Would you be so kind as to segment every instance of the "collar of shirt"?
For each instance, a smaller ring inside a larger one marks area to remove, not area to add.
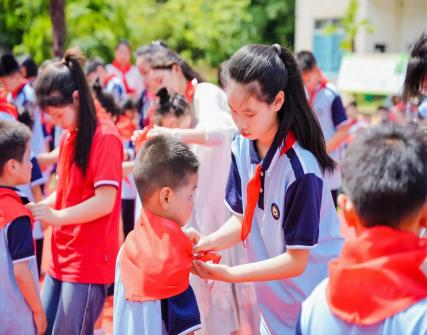
[[[27,81],[28,80],[24,79],[22,81],[16,89],[11,92],[11,95],[14,100],[15,100],[24,87],[27,83]]]

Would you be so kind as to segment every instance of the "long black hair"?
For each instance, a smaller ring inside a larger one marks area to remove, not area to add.
[[[73,92],[78,90],[79,96],[79,103],[77,127],[78,130],[75,144],[74,157],[74,161],[82,170],[85,173],[89,161],[92,142],[97,125],[97,120],[93,98],[82,67],[86,60],[78,48],[73,48],[66,51],[63,60],[48,65],[41,73],[36,83],[35,88],[39,105],[42,109],[48,106],[60,107],[68,105],[73,103]]]
[[[151,55],[151,69],[172,69],[173,65],[178,65],[181,69],[184,76],[188,81],[195,79],[200,83],[205,81],[201,75],[196,71],[184,60],[175,52],[173,50],[166,48],[161,48]]]
[[[301,146],[313,153],[323,169],[330,171],[334,168],[336,164],[326,151],[325,140],[319,123],[309,104],[296,60],[289,50],[277,44],[271,46],[254,44],[244,46],[233,55],[222,76],[226,84],[227,80],[231,79],[241,84],[248,85],[258,99],[269,104],[273,103],[278,92],[283,91],[285,95],[285,101],[278,114],[280,130],[285,134],[292,130]]]
[[[414,44],[411,51],[406,74],[403,91],[403,99],[406,101],[410,99],[411,97],[415,97],[419,95],[421,86],[427,75],[427,33],[422,33],[419,37]]]

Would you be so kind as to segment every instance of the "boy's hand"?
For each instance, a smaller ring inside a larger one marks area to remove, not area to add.
[[[195,253],[199,253],[208,252],[213,250],[213,247],[210,239],[209,236],[206,236],[202,235],[197,231],[193,228],[189,228],[185,230],[184,231],[187,236],[188,236],[191,241],[193,245],[193,252]]]
[[[47,328],[47,320],[46,315],[44,311],[39,311],[41,312],[33,313],[33,317],[35,325],[37,330],[37,334],[40,335],[44,334]]]
[[[26,207],[30,209],[32,213],[35,220],[39,220],[46,224],[53,225],[59,225],[61,224],[61,220],[60,211],[53,209],[48,206],[44,204],[37,204],[31,203],[26,205]]]
[[[193,266],[191,272],[196,275],[203,279],[207,279],[218,280],[226,282],[233,282],[233,268],[226,265],[220,264],[207,263],[200,261],[193,261]]]

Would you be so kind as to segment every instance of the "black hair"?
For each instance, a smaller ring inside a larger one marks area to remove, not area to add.
[[[9,53],[5,53],[7,54],[2,54],[0,57],[0,77],[4,77],[12,75],[20,71],[20,67],[16,59],[13,54]]]
[[[137,105],[133,99],[128,97],[123,99],[119,102],[119,108],[121,112],[122,113],[126,111],[127,110],[137,109]]]
[[[163,49],[167,49],[167,44],[161,40],[157,40],[150,43],[151,44],[144,45],[137,49],[136,53],[136,57],[142,57],[146,58],[149,63],[151,63],[151,56],[156,52]]]
[[[187,113],[190,113],[190,107],[184,96],[176,93],[171,95],[170,96],[166,88],[161,88],[156,95],[157,95],[158,99],[158,105],[156,110],[156,114],[160,116],[164,116],[171,113],[178,118],[182,116]]]
[[[204,81],[203,77],[196,71],[184,60],[176,53],[172,49],[162,48],[152,54],[151,59],[151,69],[172,69],[173,65],[178,65],[181,69],[184,76],[188,81],[195,79],[200,83]]]
[[[96,98],[104,109],[105,109],[107,113],[114,117],[120,115],[120,109],[116,103],[113,95],[109,93],[104,91],[99,78],[97,78],[92,86]]]
[[[303,51],[297,52],[296,58],[299,69],[303,72],[309,71],[313,69],[317,66],[317,62],[313,53],[309,51]]]
[[[197,173],[199,166],[198,159],[188,146],[171,137],[165,136],[158,136],[146,142],[143,148],[138,154],[135,162],[134,177],[137,189],[142,201],[150,197],[155,190],[164,187],[169,187],[175,190],[187,184],[189,175]]]
[[[105,64],[103,60],[101,58],[97,57],[92,59],[91,59],[86,63],[85,68],[85,73],[87,76],[92,73],[97,71],[98,67],[100,66],[104,68],[105,68]]]
[[[82,68],[85,60],[79,49],[74,48],[66,51],[63,60],[49,64],[41,73],[36,82],[35,89],[39,105],[42,109],[48,106],[60,107],[68,105],[73,103],[73,92],[78,90],[79,96],[79,103],[77,129],[78,130],[74,153],[74,160],[85,174],[89,158],[93,138],[97,125],[97,119],[93,97]]]
[[[419,37],[414,44],[410,53],[410,58],[408,63],[402,96],[403,96],[404,101],[408,101],[411,97],[415,97],[420,95],[420,90],[421,86],[427,75],[427,33],[422,33]]]
[[[37,77],[38,71],[38,67],[34,60],[31,56],[25,56],[21,61],[21,67],[25,67],[26,71],[26,78],[35,77]]]
[[[130,51],[132,49],[130,44],[128,40],[126,39],[120,39],[118,43],[117,44],[116,49],[118,49],[121,45],[125,45]]]
[[[427,196],[426,179],[426,146],[421,137],[412,127],[407,127],[398,126],[392,123],[382,124],[383,125],[364,129],[350,144],[345,153],[342,166],[344,191],[354,204],[356,212],[366,226],[384,225],[398,228],[401,220],[423,206]]]
[[[7,162],[12,159],[22,162],[26,147],[31,138],[31,133],[30,129],[20,122],[7,120],[0,120],[0,153],[1,151],[0,160],[0,175],[2,175],[4,167]]]
[[[301,146],[310,151],[317,159],[321,167],[326,170],[331,171],[336,164],[326,151],[325,140],[318,120],[311,108],[307,98],[299,70],[295,59],[289,50],[278,45],[271,46],[255,44],[244,46],[232,56],[223,76],[225,83],[230,79],[247,86],[258,99],[269,104],[273,103],[278,92],[283,91],[285,95],[285,100],[278,114],[280,131],[285,134],[292,130]]]

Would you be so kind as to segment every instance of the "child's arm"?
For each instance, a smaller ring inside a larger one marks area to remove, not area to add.
[[[100,186],[95,189],[95,195],[92,197],[74,206],[58,210],[50,208],[45,204],[34,204],[29,207],[33,214],[34,219],[43,221],[48,224],[55,225],[81,224],[89,222],[111,213],[114,207],[117,192],[117,188],[113,186]]]
[[[29,266],[28,261],[23,261],[13,264],[14,272],[17,284],[25,300],[30,307],[33,313],[34,320],[37,330],[38,334],[43,334],[47,327],[47,321],[45,313],[40,300],[39,293],[33,279]]]
[[[269,281],[300,276],[306,268],[310,251],[305,249],[291,249],[282,254],[259,262],[244,264],[232,267],[226,265],[205,263],[198,261],[193,261],[193,273],[204,279],[212,279],[236,283],[241,282]]]
[[[228,248],[232,246],[241,241],[241,236],[242,220],[239,216],[232,215],[217,231],[209,235],[205,236],[202,235],[192,228],[188,229],[186,232],[187,235],[191,240],[194,245],[193,250],[196,253],[201,252],[216,251]]]

